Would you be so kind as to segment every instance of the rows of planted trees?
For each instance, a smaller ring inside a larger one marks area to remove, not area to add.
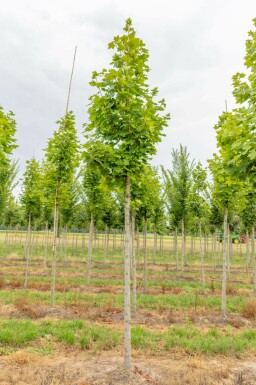
[[[26,230],[24,253],[26,259],[24,286],[28,286],[29,267],[36,233],[42,236],[45,256],[44,270],[52,250],[51,277],[51,305],[55,306],[56,262],[58,257],[65,260],[71,237],[74,250],[80,243],[87,261],[85,280],[86,286],[90,285],[91,273],[96,234],[104,245],[106,259],[111,238],[113,248],[118,244],[124,265],[124,276],[125,366],[131,366],[130,326],[130,300],[131,266],[133,286],[136,290],[136,255],[139,249],[138,240],[143,244],[144,287],[147,291],[147,242],[151,242],[154,263],[158,248],[163,246],[163,237],[172,234],[172,246],[167,249],[174,256],[177,270],[189,265],[194,243],[196,242],[200,258],[202,288],[205,292],[205,259],[208,249],[208,239],[211,239],[211,250],[215,268],[217,255],[223,252],[222,317],[226,319],[226,275],[231,262],[233,232],[246,234],[246,245],[243,263],[248,274],[253,267],[254,286],[256,292],[256,269],[254,249],[254,229],[256,214],[255,196],[256,168],[255,127],[256,105],[255,99],[256,69],[256,32],[250,32],[246,47],[245,65],[247,75],[238,73],[233,77],[234,95],[239,106],[230,112],[223,112],[216,127],[219,154],[209,160],[212,182],[207,178],[207,169],[191,158],[185,145],[170,151],[170,168],[153,168],[149,162],[163,136],[163,130],[168,124],[169,119],[164,100],[157,100],[157,89],[150,89],[148,82],[148,52],[143,42],[137,36],[128,18],[123,36],[116,36],[109,46],[114,52],[109,68],[93,73],[90,85],[97,90],[90,98],[88,123],[84,125],[84,141],[79,144],[74,114],[68,111],[57,123],[58,127],[45,147],[43,160],[39,161],[34,158],[27,160],[26,168],[21,183],[21,193],[18,199],[13,196],[18,166],[11,155],[17,145],[15,140],[16,124],[13,114],[0,109],[0,221],[6,232],[6,244],[13,242],[12,234],[18,234],[19,229]],[[223,241],[221,250],[218,241],[221,232]]]

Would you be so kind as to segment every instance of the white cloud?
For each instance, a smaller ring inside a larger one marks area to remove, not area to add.
[[[21,169],[34,150],[40,157],[48,139],[56,128],[55,122],[64,114],[74,47],[78,46],[77,58],[71,96],[71,107],[76,114],[80,133],[82,132],[82,124],[86,119],[88,99],[92,91],[89,86],[91,72],[107,66],[111,58],[107,45],[116,34],[121,34],[126,18],[131,17],[138,35],[144,40],[150,52],[150,81],[153,86],[159,86],[159,96],[166,99],[168,110],[171,114],[170,127],[166,130],[167,136],[159,146],[159,152],[153,163],[168,165],[170,161],[170,149],[181,143],[187,145],[192,156],[205,163],[215,149],[215,141],[213,127],[224,107],[225,98],[231,108],[233,104],[232,96],[231,77],[234,73],[243,69],[244,48],[248,30],[253,27],[251,21],[256,15],[256,7],[255,0],[228,0],[224,1],[182,0],[178,1],[168,0],[107,0],[83,1],[51,0],[39,1],[27,0],[21,1],[11,0],[2,7],[0,17],[1,32],[0,37],[1,54],[0,65],[0,104],[16,113],[17,121],[19,148],[16,153],[21,160]]]

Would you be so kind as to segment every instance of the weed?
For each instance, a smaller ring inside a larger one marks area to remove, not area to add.
[[[226,289],[227,296],[228,295],[233,295],[233,296],[237,294],[237,288],[231,285],[228,285]]]
[[[252,297],[247,299],[246,299],[243,305],[243,315],[245,318],[249,318],[254,319],[256,318],[256,299]]]
[[[5,281],[4,277],[0,277],[0,289],[4,288],[5,286]]]
[[[29,308],[28,297],[25,293],[25,295],[17,297],[14,301],[14,304],[15,308],[21,312],[27,311]]]
[[[5,321],[1,322],[0,335],[0,343],[11,346],[21,346],[35,339],[38,335],[38,329],[35,324],[34,324],[29,321],[21,321],[23,322],[13,320],[9,321]]]

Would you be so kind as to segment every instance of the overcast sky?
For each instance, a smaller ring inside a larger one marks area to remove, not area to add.
[[[57,128],[56,121],[64,115],[73,56],[75,46],[78,46],[76,62],[71,94],[70,107],[76,115],[78,132],[82,134],[82,124],[86,122],[88,98],[94,92],[88,84],[93,70],[100,70],[108,65],[112,54],[106,47],[116,34],[121,34],[127,17],[131,17],[138,36],[145,42],[150,54],[150,85],[159,87],[159,98],[165,98],[171,118],[164,140],[158,147],[158,153],[154,160],[154,164],[162,164],[166,167],[170,166],[170,151],[181,143],[187,146],[191,156],[205,164],[216,149],[215,138],[213,127],[224,108],[226,98],[229,110],[233,107],[232,88],[232,75],[239,71],[244,71],[243,60],[248,30],[253,28],[252,19],[256,17],[256,0],[250,0],[114,0],[74,1],[58,0],[16,0],[0,1],[1,6],[0,21],[0,45],[1,49],[0,64],[0,103],[5,109],[14,111],[17,122],[17,138],[19,147],[15,154],[20,161],[20,169],[24,170],[25,160],[31,158],[34,153],[37,160],[41,158],[48,139]]]

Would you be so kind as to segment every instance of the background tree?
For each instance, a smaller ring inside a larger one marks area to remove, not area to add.
[[[167,126],[169,115],[161,115],[165,108],[164,100],[157,102],[153,100],[157,93],[157,88],[150,90],[147,81],[147,75],[149,68],[147,63],[149,55],[144,43],[136,35],[130,19],[127,19],[123,35],[114,37],[113,41],[109,44],[109,48],[115,50],[109,69],[103,69],[100,73],[94,72],[92,78],[91,85],[97,88],[97,93],[90,98],[89,118],[90,122],[86,127],[87,138],[86,151],[86,158],[90,161],[98,164],[103,172],[112,182],[119,183],[125,188],[125,301],[124,312],[125,334],[124,342],[125,354],[124,363],[127,368],[131,368],[130,305],[130,199],[131,175],[140,176],[141,168],[156,151],[155,144],[161,140],[163,126]]]
[[[202,245],[202,226],[203,220],[206,223],[209,216],[209,205],[205,198],[206,196],[206,191],[208,187],[207,176],[207,171],[202,166],[200,162],[194,167],[192,173],[192,177],[193,181],[188,198],[189,211],[192,216],[193,220],[198,224],[200,245],[200,258],[201,262],[202,282],[202,290],[205,295],[205,283],[204,260],[204,255]]]
[[[41,215],[42,200],[41,177],[39,161],[38,163],[35,158],[30,159],[32,160],[26,162],[26,169],[24,175],[22,186],[22,191],[20,199],[22,205],[26,216],[28,225],[27,228],[27,238],[25,254],[26,260],[24,287],[27,288],[28,278],[28,270],[30,261],[31,247],[31,223],[37,219],[39,219]]]
[[[104,184],[105,181],[100,171],[97,167],[92,167],[88,166],[83,169],[83,188],[87,202],[87,206],[89,211],[90,219],[89,239],[88,246],[87,268],[86,279],[86,285],[90,287],[91,271],[92,258],[93,246],[93,238],[94,232],[95,222],[103,209],[104,200],[103,197],[104,193],[103,192],[105,187]]]
[[[212,173],[214,182],[213,193],[213,198],[216,203],[220,208],[222,210],[224,219],[223,222],[223,264],[222,287],[222,299],[221,312],[223,321],[225,321],[227,317],[226,310],[226,292],[227,272],[227,268],[228,226],[228,212],[234,207],[239,205],[241,207],[244,202],[244,194],[243,183],[236,179],[232,178],[229,172],[226,164],[221,157],[219,157],[215,154],[213,158],[209,162],[209,166]]]
[[[14,114],[11,112],[5,113],[1,105],[0,107],[0,220],[2,219],[1,216],[3,215],[5,206],[9,196],[13,187],[13,182],[16,176],[17,172],[17,162],[14,162],[11,158],[13,151],[17,146],[15,137],[16,129],[16,122],[14,118]]]
[[[164,187],[167,203],[167,207],[173,226],[176,230],[176,234],[179,226],[181,225],[182,239],[182,268],[186,263],[186,227],[189,217],[189,196],[192,184],[192,172],[195,165],[194,160],[190,161],[187,147],[180,144],[179,149],[172,149],[171,155],[172,157],[172,170],[165,170],[162,166],[162,170],[164,179]]]
[[[67,185],[69,185],[73,179],[77,167],[79,163],[79,158],[78,151],[79,147],[75,125],[75,119],[73,113],[69,112],[61,120],[57,122],[59,125],[59,129],[53,133],[53,137],[48,141],[48,145],[45,151],[46,174],[46,178],[45,182],[48,186],[48,191],[51,191],[51,197],[54,202],[54,216],[53,239],[53,259],[52,270],[51,293],[51,304],[54,308],[55,280],[56,282],[56,244],[58,232],[59,209],[59,205],[61,205],[61,199],[64,194]]]

